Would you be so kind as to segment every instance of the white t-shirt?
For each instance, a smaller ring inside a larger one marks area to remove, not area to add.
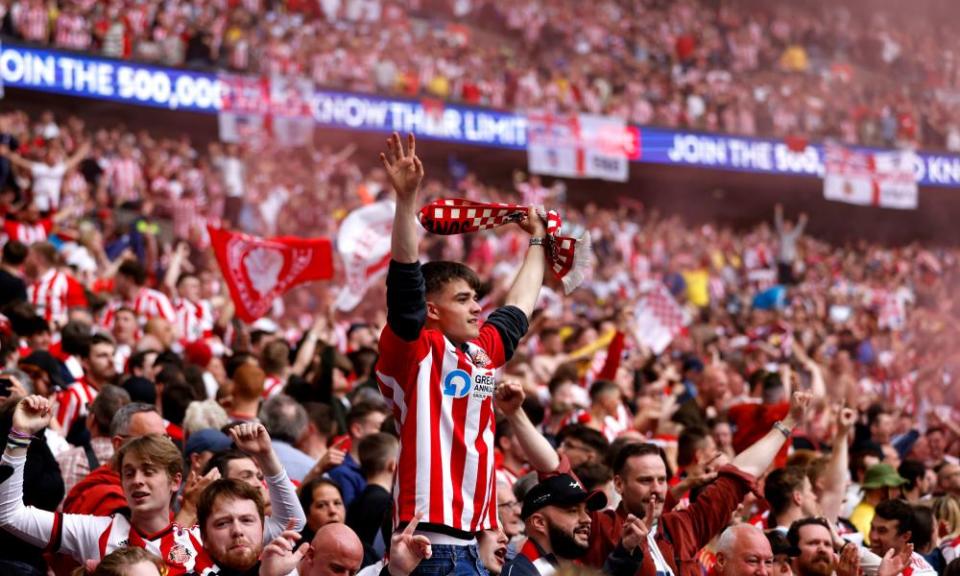
[[[35,207],[42,212],[55,210],[59,204],[61,188],[67,165],[60,163],[52,166],[38,162],[32,165],[31,169],[33,184],[33,202]]]

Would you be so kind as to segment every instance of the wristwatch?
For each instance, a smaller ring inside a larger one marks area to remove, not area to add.
[[[789,439],[792,434],[792,430],[782,423],[782,421],[777,421],[773,423],[773,427],[783,434],[785,438]]]
[[[529,246],[544,246],[546,241],[546,237],[531,237],[529,240]]]

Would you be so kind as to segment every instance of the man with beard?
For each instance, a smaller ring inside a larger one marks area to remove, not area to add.
[[[93,334],[81,357],[83,376],[71,384],[56,396],[53,414],[64,435],[68,435],[75,422],[83,424],[88,414],[88,410],[100,390],[106,385],[115,383],[117,375],[114,359],[115,346],[111,338],[102,334]]]
[[[793,571],[799,576],[831,576],[835,568],[835,555],[831,531],[826,521],[821,518],[809,517],[800,519],[792,523],[787,533],[787,539],[790,546],[796,556],[793,561]]]
[[[202,493],[197,506],[197,517],[205,551],[217,566],[219,575],[257,574],[259,570],[259,559],[263,546],[264,505],[260,493],[249,485],[238,480],[222,479],[215,481]]]
[[[600,491],[588,493],[574,477],[568,474],[557,474],[543,480],[531,489],[524,499],[521,515],[525,522],[527,541],[516,557],[503,568],[502,575],[507,576],[549,576],[554,573],[560,560],[572,560],[582,557],[589,549],[591,522],[590,513],[602,509],[606,504],[606,496]]]
[[[730,465],[721,467],[716,477],[685,510],[663,511],[668,486],[666,462],[658,446],[642,443],[628,444],[619,451],[613,463],[615,489],[623,497],[618,509],[593,514],[593,525],[589,537],[590,550],[583,563],[596,567],[602,566],[620,544],[637,567],[632,572],[645,576],[660,573],[681,576],[700,575],[697,552],[726,527],[733,512],[753,486],[756,478],[767,469],[796,426],[802,424],[812,395],[797,391],[792,397],[789,412],[782,422],[777,422],[765,436],[736,456]],[[506,381],[497,389],[498,405],[511,422],[532,466],[541,473],[564,472],[567,465],[534,426],[520,407],[524,394],[521,386]],[[637,526],[629,535],[629,548],[624,525]],[[635,538],[635,530],[646,533],[643,538]]]

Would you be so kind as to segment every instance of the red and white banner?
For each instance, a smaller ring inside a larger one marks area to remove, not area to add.
[[[337,250],[344,264],[345,282],[336,299],[336,308],[344,312],[352,310],[359,304],[368,288],[386,273],[391,256],[391,238],[396,204],[392,201],[383,201],[370,204],[354,210],[345,218],[340,227],[337,238]]]
[[[828,143],[825,147],[824,197],[830,200],[865,206],[877,206],[895,209],[916,209],[918,204],[918,187],[914,167],[917,156],[911,151],[871,152],[855,150]]]
[[[648,347],[656,354],[662,353],[677,335],[681,333],[688,321],[684,311],[672,296],[667,288],[661,281],[648,281],[641,289],[642,293],[635,308],[635,320],[634,329],[637,340]]]
[[[270,85],[268,79],[229,74],[219,74],[221,89],[221,107],[218,117],[220,140],[227,142],[249,142],[258,138],[265,133],[266,119],[270,112]]]
[[[636,130],[628,126],[623,119],[591,115],[556,115],[541,113],[531,113],[527,118],[527,134],[528,168],[531,173],[572,178],[595,178],[623,182],[627,180],[629,172],[629,160],[637,154],[639,137]]]
[[[275,75],[270,80],[270,107],[271,115],[268,119],[274,138],[279,145],[285,147],[294,147],[303,146],[312,141],[314,122],[310,106],[314,88],[313,82],[306,78]]]
[[[315,86],[309,79],[276,75],[269,77],[251,77],[221,73],[218,77],[222,87],[220,112],[218,116],[221,140],[228,142],[247,142],[254,141],[269,135],[281,146],[288,147],[302,146],[311,141],[314,123],[310,104]]]
[[[208,226],[212,247],[236,309],[237,317],[246,322],[251,322],[264,315],[270,308],[275,298],[281,296],[294,286],[308,281],[330,279],[334,272],[332,245],[328,239],[320,238],[309,239],[288,237],[266,239],[220,229]]]

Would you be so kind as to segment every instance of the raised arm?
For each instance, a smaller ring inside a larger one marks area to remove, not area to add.
[[[25,506],[23,502],[23,491],[24,471],[28,449],[31,437],[41,432],[50,422],[52,414],[52,404],[48,399],[35,395],[28,396],[19,402],[14,411],[12,426],[0,464],[0,478],[4,479],[0,484],[0,528],[37,547],[46,547],[52,536],[55,524],[55,513]]]
[[[176,284],[183,269],[185,260],[189,257],[190,249],[188,242],[180,242],[173,251],[162,284],[167,294],[172,295],[176,295]]]
[[[546,264],[545,252],[546,230],[545,222],[537,213],[535,209],[531,207],[528,211],[526,218],[518,224],[531,235],[531,243],[527,251],[522,265],[505,299],[505,304],[515,306],[524,312],[529,321],[536,304],[543,281]]]
[[[778,203],[775,206],[774,218],[776,231],[779,233],[783,231],[783,208],[782,204]]]
[[[65,162],[66,169],[70,170],[74,168],[86,158],[90,150],[90,146],[88,142],[83,142],[77,149],[72,156],[69,157]]]
[[[423,166],[415,151],[415,138],[413,134],[408,134],[408,146],[405,150],[399,135],[394,132],[387,141],[388,149],[387,154],[381,153],[380,157],[397,197],[397,203],[392,233],[391,246],[393,260],[400,263],[411,264],[418,261],[418,248],[419,238],[417,232],[417,203],[420,184],[424,175]]]
[[[11,162],[14,165],[25,170],[32,170],[34,162],[26,159],[15,153],[11,152],[6,156]]]
[[[560,458],[555,449],[537,429],[521,407],[525,396],[522,385],[515,381],[505,381],[496,388],[496,407],[511,423],[517,441],[523,449],[533,469],[542,473],[555,472],[560,465]]]
[[[732,465],[742,471],[755,477],[761,476],[773,461],[776,455],[789,438],[775,426],[763,437],[734,458]],[[794,392],[791,399],[790,410],[786,418],[782,421],[782,425],[791,430],[802,422],[812,396],[806,392]]]
[[[264,475],[271,499],[272,515],[265,525],[264,541],[268,542],[278,536],[286,527],[298,531],[306,525],[306,517],[298,500],[293,486],[273,449],[269,435],[262,424],[245,423],[231,429],[230,434],[236,446],[255,460]],[[287,525],[293,519],[293,525]]]
[[[838,418],[838,428],[834,440],[832,453],[826,470],[824,490],[820,500],[822,514],[831,523],[835,524],[839,516],[844,497],[849,456],[848,451],[848,442],[853,426],[856,421],[856,411],[850,408],[842,408]]]

